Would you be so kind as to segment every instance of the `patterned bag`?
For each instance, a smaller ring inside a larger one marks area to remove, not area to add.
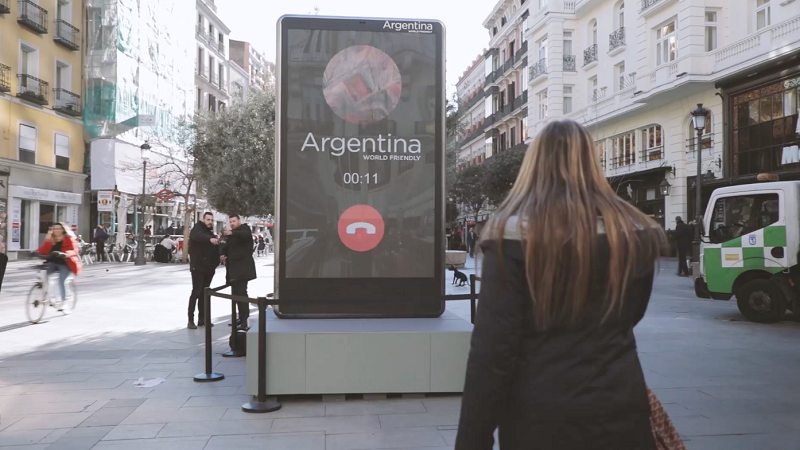
[[[661,403],[652,391],[648,387],[648,395],[651,411],[650,419],[652,432],[657,450],[687,450],[673,424]]]

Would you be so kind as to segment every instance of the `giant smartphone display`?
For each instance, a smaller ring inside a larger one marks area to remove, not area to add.
[[[277,238],[275,296],[286,303],[275,309],[280,317],[430,317],[442,314],[444,286],[444,27],[436,21],[415,20],[284,16],[278,22],[277,184]]]

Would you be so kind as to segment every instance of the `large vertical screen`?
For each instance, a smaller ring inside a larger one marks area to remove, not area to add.
[[[442,270],[440,252],[441,241],[442,175],[443,30],[439,23],[426,21],[284,17],[280,24],[280,144],[280,241],[279,282],[300,293],[306,288],[335,287],[341,298],[359,297],[358,292],[346,293],[356,279],[377,281],[383,279],[440,280]]]

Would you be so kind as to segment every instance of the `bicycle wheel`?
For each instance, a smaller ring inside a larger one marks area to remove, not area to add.
[[[30,323],[36,323],[40,322],[48,305],[46,298],[45,291],[43,287],[37,283],[30,289],[26,303],[26,314]]]
[[[59,305],[59,309],[63,314],[68,315],[75,309],[78,299],[77,289],[75,281],[73,277],[69,277],[65,282],[66,299]]]

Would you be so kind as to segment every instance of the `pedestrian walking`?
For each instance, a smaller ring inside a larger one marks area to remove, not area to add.
[[[109,261],[105,251],[106,243],[109,237],[108,232],[104,228],[102,224],[98,224],[94,234],[94,240],[96,247],[97,258],[98,262],[103,261]]]
[[[576,450],[655,450],[651,429],[648,392],[637,353],[633,328],[645,314],[652,286],[655,262],[665,241],[664,232],[655,222],[616,195],[605,178],[596,155],[593,137],[577,123],[567,120],[548,123],[531,144],[509,195],[482,231],[481,249],[484,255],[480,296],[471,342],[455,450],[492,450],[496,428],[501,449]]]
[[[195,224],[190,233],[190,243],[189,247],[190,269],[192,280],[192,289],[189,300],[188,313],[189,320],[187,325],[188,329],[194,329],[205,324],[204,295],[204,289],[210,287],[216,269],[220,264],[219,239],[212,231],[213,223],[213,216],[212,212],[205,212],[201,220]],[[194,322],[194,313],[196,304],[198,312],[198,321],[196,326]]]
[[[676,220],[675,238],[678,255],[678,276],[691,276],[691,274],[687,264],[687,257],[691,252],[693,233],[692,227],[684,223],[681,217],[677,215]]]
[[[467,234],[467,244],[469,252],[470,257],[474,257],[474,250],[477,243],[477,235],[474,230],[474,228],[470,228]]]
[[[226,265],[226,283],[232,286],[231,290],[233,295],[247,296],[247,283],[256,278],[256,270],[253,255],[253,236],[250,227],[241,221],[239,215],[231,215],[229,218],[230,228],[224,230],[223,234],[226,238],[226,244],[223,249],[222,258]],[[249,304],[237,302],[239,321],[235,326],[243,329],[247,329],[247,320],[249,316]]]
[[[258,256],[263,256],[265,255],[266,243],[263,236],[259,234],[258,238],[258,242],[257,251]]]

